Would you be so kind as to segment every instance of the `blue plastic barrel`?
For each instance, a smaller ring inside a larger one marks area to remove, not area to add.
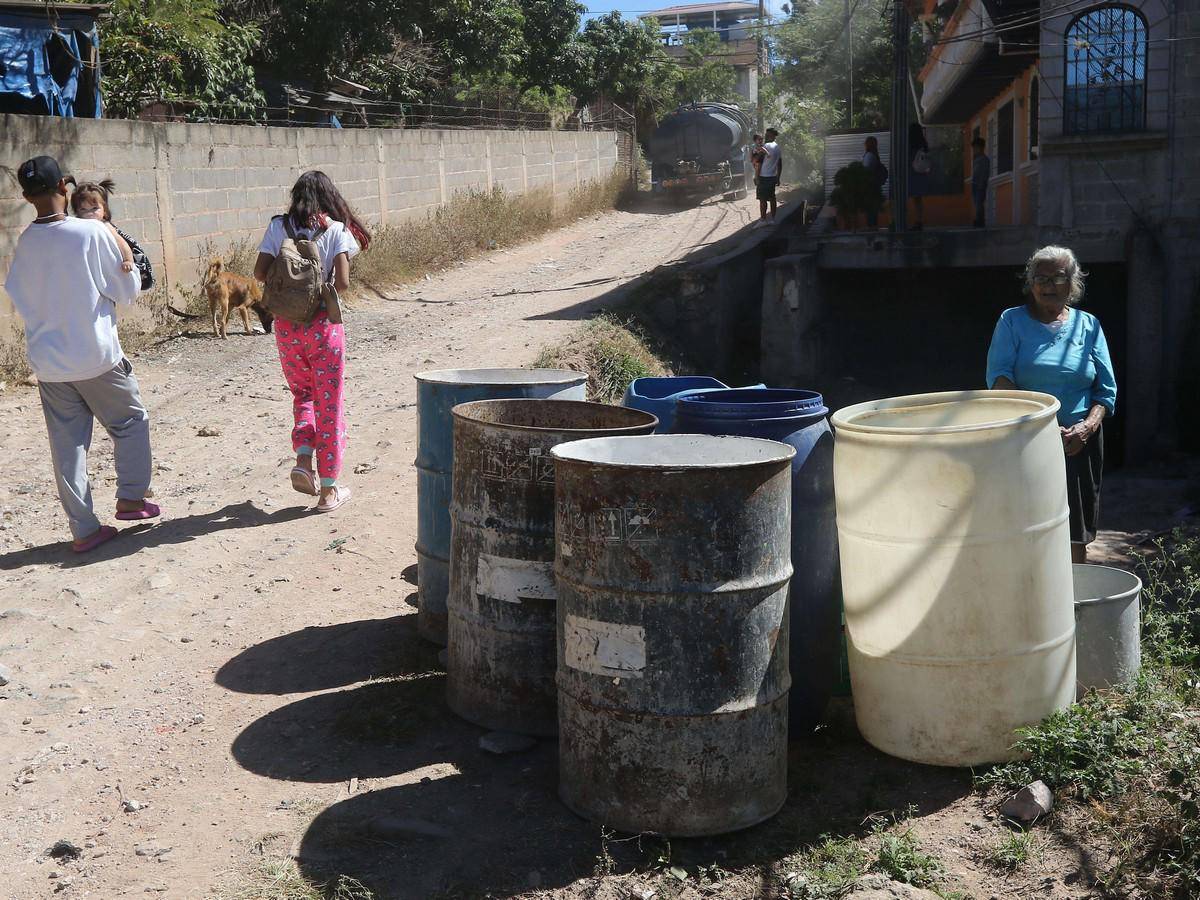
[[[578,372],[552,369],[502,369],[431,370],[416,374],[419,441],[416,461],[418,506],[417,553],[418,577],[418,631],[426,640],[444,646],[446,641],[451,526],[450,511],[453,463],[453,425],[451,409],[461,403],[480,400],[528,398],[586,399],[586,374]]]
[[[718,390],[731,390],[729,386],[715,378],[707,376],[670,376],[666,377],[646,377],[634,379],[627,389],[622,402],[623,406],[650,413],[658,417],[659,423],[656,433],[671,433],[676,411],[677,399],[684,394]],[[754,386],[762,389],[763,384]]]
[[[839,565],[832,472],[833,460],[833,435],[826,419],[828,411],[819,392],[768,388],[746,388],[688,394],[678,398],[674,432],[743,436],[772,439],[789,445],[797,450],[792,462],[792,562],[794,571],[789,596],[791,692],[789,698],[789,733],[798,738],[819,724],[840,674],[841,612]]]

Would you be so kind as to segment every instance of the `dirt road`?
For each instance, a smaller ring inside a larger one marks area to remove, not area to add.
[[[514,777],[532,765],[553,760],[544,750],[481,770],[476,730],[457,724],[431,738],[440,712],[441,677],[434,652],[415,638],[412,577],[415,531],[415,372],[425,369],[528,364],[542,346],[566,335],[591,308],[616,299],[620,283],[731,234],[750,222],[751,201],[678,211],[615,212],[590,218],[517,249],[493,252],[417,284],[387,291],[349,318],[347,482],[356,493],[351,504],[331,516],[316,515],[288,485],[290,407],[271,337],[234,335],[224,343],[198,332],[133,359],[152,416],[156,494],[166,514],[160,525],[133,529],[85,560],[73,558],[53,485],[37,391],[22,386],[0,396],[0,450],[9,465],[0,488],[0,656],[10,682],[0,689],[0,767],[4,807],[0,896],[16,898],[141,896],[211,897],[238,880],[264,854],[287,851],[317,811],[338,801],[404,785],[463,779],[469,756],[472,782]],[[375,823],[376,841],[435,853],[439,835],[472,830],[470,804],[458,800],[424,836]],[[393,896],[426,897],[457,878],[457,851],[421,867],[428,877],[389,888]],[[101,432],[91,453],[98,506],[107,509],[114,485],[111,444]],[[77,846],[79,859],[55,861],[45,851],[61,839]],[[282,851],[263,836],[282,833]],[[354,686],[396,674],[403,679]]]

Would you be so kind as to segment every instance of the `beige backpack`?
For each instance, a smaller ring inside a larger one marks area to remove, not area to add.
[[[340,306],[334,286],[324,280],[322,262],[316,241],[297,237],[290,216],[282,217],[286,236],[268,272],[263,293],[263,304],[273,316],[298,324],[309,324],[323,306],[327,311],[330,323],[341,323]]]

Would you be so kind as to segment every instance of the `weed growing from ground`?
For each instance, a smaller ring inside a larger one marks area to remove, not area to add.
[[[878,831],[879,845],[877,858],[872,868],[894,880],[917,887],[933,888],[944,878],[944,869],[936,858],[922,850],[912,827],[906,827],[896,832]]]
[[[629,384],[636,378],[669,374],[668,366],[648,347],[647,340],[635,323],[607,315],[601,315],[589,321],[578,333],[564,343],[543,349],[534,363],[534,367],[563,368],[588,373],[587,393],[590,400],[606,403],[620,403]]]
[[[1190,897],[1200,895],[1200,675],[1197,671],[1198,650],[1196,604],[1200,594],[1200,539],[1195,532],[1178,531],[1135,560],[1142,583],[1142,671],[1133,684],[1088,694],[1077,704],[1020,733],[1015,746],[1023,758],[976,776],[978,785],[1011,790],[1039,777],[1056,791],[1059,801],[1083,801],[1114,848],[1114,862],[1100,877],[1101,887],[1113,895],[1126,896],[1133,886],[1150,897]]]
[[[291,857],[263,859],[253,871],[247,875],[243,882],[217,894],[218,900],[374,900],[375,895],[358,880],[341,874],[326,881],[314,881],[305,876]]]
[[[867,870],[871,861],[869,855],[861,842],[855,838],[824,835],[816,845],[806,851],[798,858],[788,861],[788,869],[795,869],[783,876],[784,884],[793,900],[834,900],[843,896]]]
[[[989,854],[989,861],[996,867],[1010,871],[1015,871],[1026,863],[1037,847],[1036,838],[1033,833],[1025,831],[1018,831],[1007,834]]]

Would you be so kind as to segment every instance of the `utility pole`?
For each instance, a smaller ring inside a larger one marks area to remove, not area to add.
[[[852,27],[850,7],[850,0],[844,0],[844,12],[846,39],[847,69],[849,86],[849,100],[848,107],[849,113],[848,128],[853,129],[854,125],[854,62],[852,42]]]
[[[766,15],[765,0],[758,0],[758,6],[757,63],[757,77],[755,93],[757,105],[757,132],[761,134],[764,130],[764,108],[762,91],[765,72],[764,58],[765,54],[765,47],[764,32],[766,21]]]
[[[889,175],[892,227],[895,232],[902,233],[907,229],[907,213],[909,158],[908,138],[909,88],[909,46],[910,20],[904,0],[892,0],[894,16],[893,32],[894,71],[892,89],[891,162]]]

